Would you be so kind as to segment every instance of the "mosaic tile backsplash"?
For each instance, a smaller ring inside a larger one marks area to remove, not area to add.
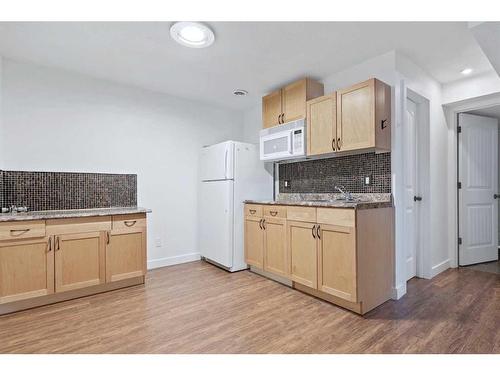
[[[365,154],[353,155],[338,157],[283,164],[279,165],[279,193],[331,193],[336,192],[335,186],[342,185],[350,192],[355,193],[391,193],[391,153],[369,153]],[[371,185],[365,185],[364,180],[368,175],[371,181]],[[290,181],[291,187],[285,187],[285,180]]]
[[[122,207],[130,207],[137,206],[137,175],[133,174],[72,173],[64,172],[38,172],[16,171],[0,171],[0,202],[2,207],[8,207],[12,205],[21,206],[27,206],[30,211],[76,209]]]

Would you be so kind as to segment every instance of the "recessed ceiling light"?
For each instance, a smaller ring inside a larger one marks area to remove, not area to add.
[[[237,89],[233,91],[233,94],[236,96],[244,96],[248,94],[249,93],[245,90],[239,89]]]
[[[172,38],[180,44],[188,47],[195,48],[202,48],[210,46],[214,42],[215,38],[213,31],[205,25],[197,22],[177,22],[172,25],[170,29],[170,33]]]
[[[473,70],[470,68],[466,68],[462,70],[461,73],[461,74],[466,75],[470,75],[468,74],[472,73]]]

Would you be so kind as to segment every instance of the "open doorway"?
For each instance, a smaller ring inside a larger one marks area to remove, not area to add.
[[[499,149],[500,131],[499,127],[500,119],[500,105],[463,112],[458,114],[457,143],[457,177],[458,235],[458,266],[472,269],[500,274],[499,249],[499,236],[500,230],[499,221],[500,179],[499,172],[500,158]]]

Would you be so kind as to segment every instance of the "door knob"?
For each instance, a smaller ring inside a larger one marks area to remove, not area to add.
[[[414,200],[415,202],[418,201],[422,201],[422,197],[418,196],[414,196]]]

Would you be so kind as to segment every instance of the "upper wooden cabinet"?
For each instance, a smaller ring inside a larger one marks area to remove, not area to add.
[[[336,148],[338,152],[373,148],[380,151],[390,151],[391,145],[391,91],[390,86],[376,79],[371,79],[346,89],[339,90],[337,93],[337,133]]]
[[[323,97],[316,98],[307,102],[307,151],[308,155],[319,155],[331,153],[335,151],[336,129],[336,94],[334,94],[322,96]]]
[[[391,87],[376,79],[371,79],[340,91],[308,101],[307,106],[307,117],[308,147],[307,154],[311,156],[332,153],[364,150],[391,151]]]
[[[267,95],[262,98],[262,110],[263,128],[267,128],[282,124],[291,121],[306,117],[306,102],[311,99],[323,95],[324,91],[323,84],[308,78],[305,78],[288,85]]]

